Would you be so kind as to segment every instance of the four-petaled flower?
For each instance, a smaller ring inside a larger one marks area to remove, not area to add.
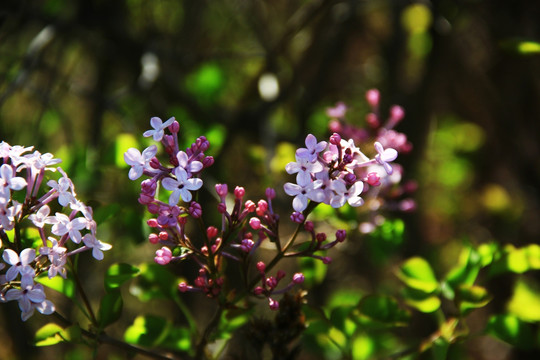
[[[10,190],[16,190],[14,191],[20,190],[28,184],[24,178],[14,176],[15,174],[13,167],[7,164],[3,164],[0,168],[0,195],[6,198],[10,198],[9,197]]]
[[[82,240],[86,247],[91,248],[92,250],[92,256],[96,259],[101,261],[104,257],[103,252],[101,251],[106,251],[112,249],[112,245],[102,242],[96,238],[93,234],[89,233],[88,233],[83,236]]]
[[[384,149],[380,142],[375,142],[374,145],[378,153],[375,158],[378,163],[383,166],[388,175],[392,175],[392,167],[387,163],[396,159],[398,155],[397,151],[395,149],[391,148]]]
[[[176,205],[179,201],[181,197],[184,202],[190,202],[192,198],[190,191],[194,191],[199,189],[202,187],[203,181],[198,178],[188,178],[188,175],[185,169],[181,167],[176,167],[174,170],[174,174],[176,178],[167,177],[162,180],[162,184],[165,189],[172,192],[169,198],[169,205]]]
[[[33,315],[35,309],[37,309],[40,313],[48,315],[53,313],[55,309],[54,305],[50,301],[46,299],[43,287],[42,285],[34,283],[32,277],[23,277],[21,280],[21,288],[19,289],[14,288],[7,291],[4,298],[8,301],[17,300],[21,311],[21,317],[24,322]]]
[[[325,149],[328,143],[324,141],[318,142],[315,136],[311,134],[308,134],[305,140],[306,148],[301,148],[297,149],[296,154],[298,157],[305,158],[312,162],[316,160],[319,153]]]
[[[130,180],[135,180],[139,178],[143,173],[145,169],[150,170],[149,161],[155,156],[157,152],[157,145],[153,145],[143,150],[142,155],[139,150],[134,148],[128,149],[124,154],[124,160],[128,165],[132,166],[130,170],[128,175]]]
[[[148,130],[143,133],[143,137],[148,137],[152,136],[154,141],[161,141],[164,135],[164,129],[168,128],[175,120],[174,116],[168,119],[168,120],[163,123],[161,119],[158,117],[153,117],[150,119],[150,123],[153,128],[153,130]]]
[[[35,273],[34,268],[29,264],[34,261],[36,253],[35,249],[27,248],[21,251],[20,256],[12,249],[5,249],[3,253],[3,258],[6,263],[12,266],[7,270],[6,275],[6,280],[11,281],[15,279],[19,273],[22,278],[29,277],[33,278]]]
[[[298,184],[288,183],[285,184],[284,187],[285,192],[290,196],[295,196],[293,200],[293,206],[294,210],[298,212],[302,212],[307,206],[308,200],[312,200],[318,202],[323,201],[325,196],[324,191],[319,188],[324,183],[320,180],[311,181],[311,180],[306,182],[304,181],[299,181]]]

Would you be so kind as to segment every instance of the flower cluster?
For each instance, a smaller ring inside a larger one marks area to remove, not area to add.
[[[62,169],[56,166],[61,161],[49,153],[42,154],[31,147],[13,146],[1,141],[0,146],[0,222],[0,246],[3,250],[2,257],[5,263],[0,262],[0,270],[7,268],[6,273],[0,276],[0,302],[18,300],[22,320],[27,320],[37,310],[44,314],[50,314],[55,311],[54,305],[46,298],[43,286],[36,281],[39,276],[46,273],[49,278],[59,276],[66,278],[68,257],[91,249],[93,257],[99,260],[103,259],[103,251],[111,249],[111,245],[102,242],[96,238],[96,223],[93,219],[92,209],[77,199],[72,181]],[[45,193],[39,192],[48,172],[58,171],[61,175],[58,180],[47,180]],[[33,226],[38,235],[32,236],[30,231],[22,231]],[[52,216],[51,208],[58,210]],[[69,214],[62,213],[63,209]]]
[[[385,221],[381,211],[413,211],[416,205],[410,195],[416,190],[416,182],[402,182],[403,170],[399,164],[389,164],[398,153],[405,154],[412,150],[412,145],[405,134],[394,129],[405,117],[405,112],[403,108],[397,105],[392,105],[389,110],[388,118],[385,120],[381,114],[380,107],[380,92],[375,89],[371,89],[366,92],[366,100],[371,110],[365,117],[365,126],[356,126],[346,121],[346,117],[348,109],[344,103],[338,103],[335,107],[327,109],[327,114],[331,120],[329,125],[329,129],[344,138],[349,139],[348,143],[365,144],[374,144],[373,149],[364,149],[367,153],[372,154],[372,159],[367,162],[365,157],[360,155],[359,160],[354,169],[354,173],[357,179],[363,180],[364,184],[363,197],[369,214],[367,220],[360,225],[360,231],[365,233],[373,231],[376,227]]]

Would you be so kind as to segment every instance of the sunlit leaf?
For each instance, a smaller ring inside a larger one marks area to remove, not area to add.
[[[531,325],[521,320],[516,316],[507,314],[491,315],[486,328],[487,333],[494,336],[499,339],[519,348],[524,349],[531,349],[534,345],[534,337],[533,330]]]
[[[139,149],[139,144],[134,134],[126,133],[117,134],[114,145],[115,151],[115,158],[114,156],[116,166],[122,168],[126,168],[130,166],[125,162],[124,158],[124,154],[127,150],[131,148],[137,148],[141,153],[144,149]]]
[[[167,268],[154,263],[144,263],[139,266],[139,274],[136,281],[133,282],[130,287],[130,293],[135,296],[141,301],[145,302],[154,299],[170,299],[173,294],[177,292],[177,287],[178,281],[176,278]]]
[[[63,341],[62,337],[58,335],[64,329],[58,325],[54,323],[48,323],[36,331],[34,339],[34,346],[47,346],[54,345],[58,343]]]
[[[128,280],[137,276],[139,272],[138,268],[129,264],[123,263],[118,263],[110,266],[107,271],[105,275],[105,286],[107,290],[115,289],[119,287]]]
[[[474,309],[478,308],[483,307],[489,303],[492,298],[486,289],[480,286],[474,286],[463,284],[458,287],[456,296],[456,300],[459,305],[460,312],[464,315]]]
[[[429,263],[424,259],[420,257],[414,257],[407,260],[398,270],[397,275],[408,287],[428,293],[431,293],[435,291],[439,288],[439,284]]]
[[[352,346],[351,347],[353,359],[360,360],[371,359],[374,354],[375,350],[375,343],[373,339],[369,337],[364,335],[360,335],[355,337],[352,342]]]
[[[513,294],[511,300],[507,303],[507,308],[509,312],[524,321],[540,321],[540,287],[538,283],[532,281],[531,279],[520,277],[515,285]]]
[[[439,297],[434,295],[428,294],[422,291],[410,288],[405,288],[403,291],[403,296],[406,304],[422,312],[427,313],[431,313],[439,309],[441,305],[441,301]]]
[[[75,285],[72,279],[68,278],[64,279],[60,276],[56,276],[50,279],[48,277],[46,273],[44,273],[35,279],[35,281],[45,286],[61,293],[68,297],[68,298],[73,299],[75,295]]]
[[[133,324],[124,332],[124,340],[129,343],[136,344],[148,347],[156,346],[165,340],[171,329],[171,325],[169,321],[162,317],[150,315],[146,315],[142,316],[139,316],[135,319]]]
[[[322,261],[307,257],[299,258],[300,267],[305,278],[304,283],[307,288],[311,287],[322,282],[326,275],[327,270],[327,266]]]

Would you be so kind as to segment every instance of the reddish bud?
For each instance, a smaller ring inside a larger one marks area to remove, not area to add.
[[[213,226],[209,226],[207,229],[207,236],[210,240],[211,239],[217,236],[218,232],[218,230],[217,228]]]

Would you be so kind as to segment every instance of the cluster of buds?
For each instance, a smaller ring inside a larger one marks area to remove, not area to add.
[[[282,243],[279,231],[279,215],[273,211],[272,201],[276,196],[275,188],[266,189],[265,198],[255,202],[246,198],[246,190],[238,185],[230,192],[227,184],[216,184],[215,189],[218,199],[217,210],[221,216],[221,226],[206,226],[202,217],[202,205],[193,200],[203,185],[201,174],[204,169],[213,164],[214,158],[204,155],[210,144],[203,135],[185,151],[180,150],[178,144],[178,134],[180,126],[174,118],[164,121],[154,116],[150,122],[153,129],[145,132],[144,136],[151,137],[163,145],[168,156],[168,165],[157,159],[157,146],[153,145],[140,152],[132,147],[124,155],[126,163],[130,165],[129,178],[135,180],[144,175],[150,177],[141,183],[141,194],[138,200],[155,216],[146,222],[154,231],[149,237],[150,242],[159,246],[154,258],[155,262],[161,265],[188,259],[195,261],[199,267],[198,275],[191,284],[183,280],[178,286],[180,292],[194,291],[201,292],[210,297],[230,301],[232,294],[246,293],[267,299],[271,309],[276,310],[279,306],[276,296],[284,293],[303,282],[305,276],[301,273],[295,273],[287,285],[278,289],[279,282],[286,277],[285,271],[278,269],[275,276],[267,275],[284,257],[308,257],[317,259],[328,265],[332,259],[321,254],[345,240],[346,230],[337,230],[334,241],[328,241],[325,233],[316,232],[312,221],[306,221],[310,212],[317,203],[325,203],[337,208],[345,205],[360,206],[365,202],[360,196],[367,186],[378,186],[383,176],[373,172],[358,176],[362,169],[375,167],[382,168],[388,176],[394,172],[390,163],[398,156],[394,148],[385,148],[380,141],[375,142],[375,155],[370,159],[355,145],[354,140],[344,140],[335,132],[328,141],[319,141],[310,133],[305,140],[306,147],[296,150],[296,162],[288,163],[285,170],[290,174],[296,174],[296,183],[286,183],[283,190],[293,197],[291,221],[297,225],[298,229],[287,242]],[[223,268],[224,260],[237,262],[243,274],[245,289],[228,292],[224,295],[227,283]],[[266,264],[257,260],[256,252],[264,240],[272,243],[278,253]],[[186,234],[186,223],[195,220],[204,233],[197,237],[191,237]],[[297,234],[303,229],[311,239],[302,247],[296,247]],[[159,197],[158,190],[169,192]]]
[[[61,161],[49,153],[42,154],[31,147],[13,146],[1,141],[0,146],[0,217],[0,246],[3,250],[2,257],[5,263],[0,262],[0,270],[9,266],[4,274],[0,275],[0,302],[18,301],[22,320],[28,320],[36,310],[44,314],[52,314],[55,310],[53,303],[46,298],[43,286],[37,282],[38,276],[46,274],[50,279],[56,276],[67,277],[66,265],[70,256],[86,251],[92,251],[92,256],[98,260],[104,259],[103,251],[111,249],[111,245],[100,241],[96,236],[96,223],[93,219],[92,209],[77,199],[72,181],[62,169],[56,166]],[[46,191],[41,191],[44,179],[57,170],[62,175],[58,180],[50,179],[46,184]],[[49,205],[58,210],[52,215]],[[30,230],[32,226],[38,235],[33,236]]]
[[[401,154],[409,153],[412,149],[412,145],[405,134],[394,129],[405,117],[405,111],[401,106],[392,105],[385,120],[381,114],[380,107],[380,92],[375,89],[371,89],[366,92],[366,99],[371,111],[366,115],[365,122],[366,126],[361,127],[350,124],[346,121],[347,107],[344,103],[338,103],[335,107],[327,109],[327,114],[331,120],[328,129],[353,142],[359,144],[373,144],[376,151],[375,158],[380,166],[357,166],[354,170],[355,177],[364,181],[364,190],[363,195],[369,213],[367,219],[360,226],[360,231],[365,233],[373,231],[376,227],[384,222],[383,211],[399,211],[406,212],[414,210],[416,205],[410,194],[415,192],[417,186],[415,182],[402,182],[403,168],[398,164],[393,164],[389,167],[385,153],[387,149],[392,149]]]

